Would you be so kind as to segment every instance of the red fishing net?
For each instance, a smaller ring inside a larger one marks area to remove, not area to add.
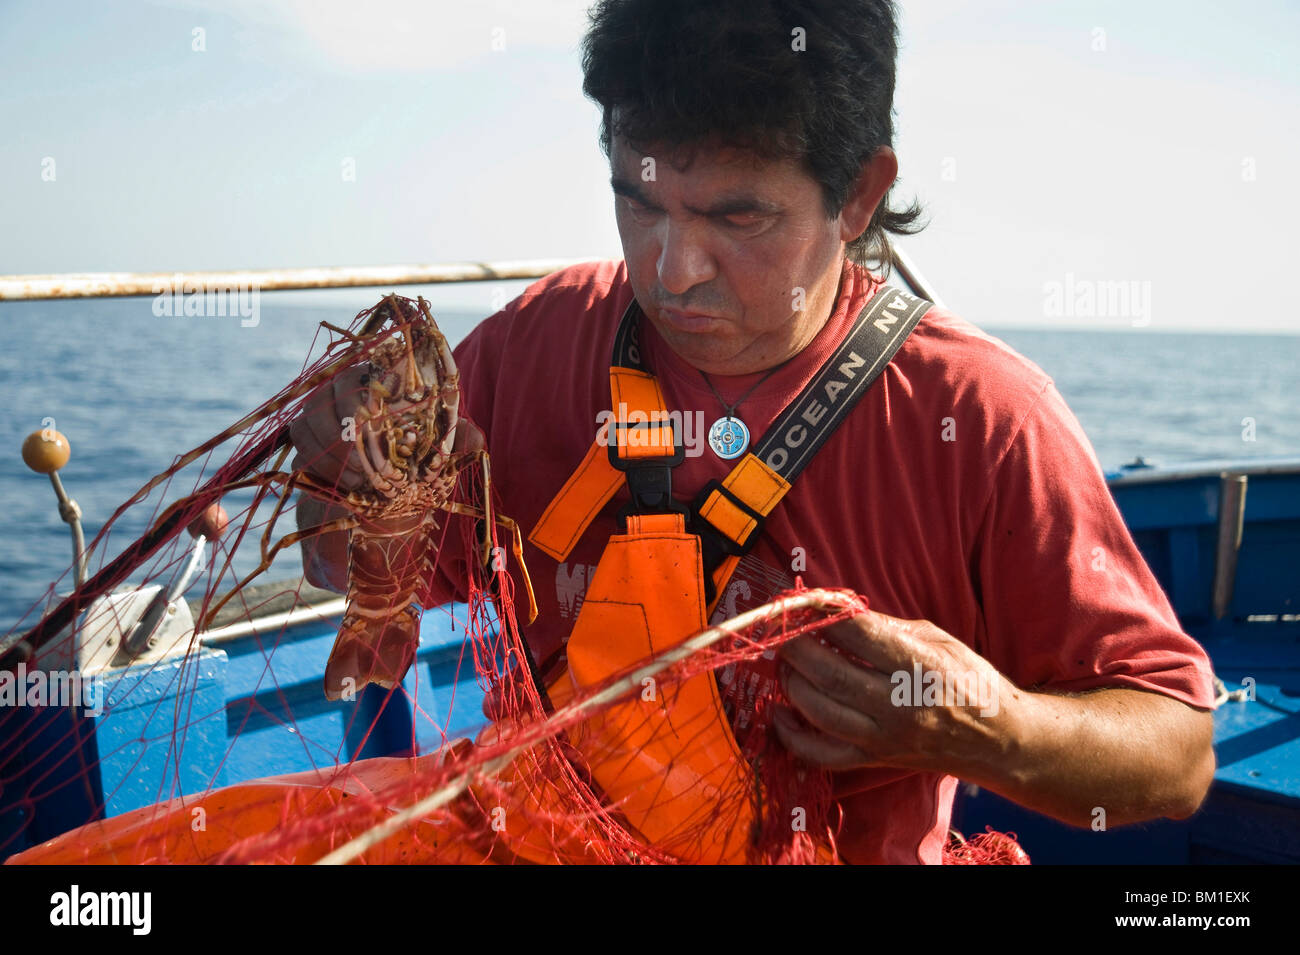
[[[777,741],[770,718],[781,697],[761,700],[743,732],[720,721],[712,673],[725,666],[759,661],[781,644],[861,612],[866,604],[851,592],[801,589],[660,651],[541,689],[533,675],[518,616],[532,594],[520,594],[500,554],[519,556],[517,533],[494,504],[485,456],[452,441],[457,415],[455,366],[423,303],[389,297],[341,330],[290,386],[221,435],[182,457],[119,509],[95,538],[90,579],[60,597],[55,588],[0,643],[0,668],[28,705],[0,708],[0,858],[38,862],[259,862],[808,863],[837,861],[838,818],[829,773],[800,763]],[[367,682],[377,682],[424,718],[404,677],[418,650],[420,589],[453,534],[468,560],[460,665],[473,672],[493,714],[470,740],[411,734],[410,747],[391,757],[357,758],[381,717],[353,702]],[[349,585],[343,623],[317,700],[294,699],[277,681],[274,657],[291,632],[304,584],[261,587],[278,554],[292,552],[301,490],[340,508],[329,527],[352,532]],[[362,474],[330,483],[291,470],[288,423],[302,412],[314,388],[365,362],[365,394],[352,431],[339,433],[339,448],[362,451]],[[235,743],[272,708],[291,736],[299,719],[329,696],[348,710],[348,748],[312,753],[309,770],[248,780],[235,771]],[[198,704],[211,632],[260,619],[246,699],[272,700],[260,712],[227,704],[218,719],[228,739],[223,757],[197,773],[188,755],[214,723]],[[1013,838],[989,833],[949,844],[945,860],[959,864],[1027,862]],[[135,784],[152,787],[140,807],[116,813],[123,774],[100,772],[102,763],[139,752]],[[217,537],[210,507],[218,503],[231,514],[224,535],[195,548],[180,532],[189,526]],[[61,835],[48,806],[77,806],[93,822]],[[124,547],[112,539],[124,516],[144,514],[149,530]],[[52,694],[77,675],[94,688],[69,704]],[[36,673],[45,674],[43,699],[29,692]]]

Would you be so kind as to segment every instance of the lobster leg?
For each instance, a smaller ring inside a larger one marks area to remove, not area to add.
[[[207,502],[217,501],[230,491],[253,487],[261,489],[279,482],[286,483],[286,492],[295,481],[296,473],[275,471],[254,478],[230,482],[223,485],[215,493],[211,490],[178,499],[166,508],[153,524],[153,529],[159,529],[175,517],[177,513],[201,499]]]
[[[528,624],[534,623],[538,612],[533,587],[523,554],[522,535],[518,525],[509,517],[495,514],[492,503],[492,488],[490,470],[490,457],[487,450],[481,448],[465,453],[465,462],[477,459],[482,469],[484,507],[481,509],[455,502],[447,502],[443,508],[450,513],[456,513],[485,520],[489,529],[498,523],[512,533],[512,550],[519,564],[525,585],[529,607]],[[483,567],[491,567],[492,561],[493,538],[490,529],[484,536],[484,550],[480,562]]]
[[[290,533],[268,549],[263,540],[262,561],[259,566],[242,580],[203,615],[202,619],[196,627],[196,632],[207,628],[219,610],[254,579],[269,568],[276,555],[284,548],[298,544],[304,539],[320,534],[353,529],[359,525],[354,517],[346,517],[329,521],[319,525]]]
[[[493,519],[495,524],[505,527],[512,535],[511,549],[519,564],[525,585],[529,607],[528,624],[535,622],[538,611],[531,579],[523,555],[521,531],[515,521],[504,515],[496,514]],[[448,512],[488,520],[488,514],[482,509],[455,502],[448,502],[444,507]],[[486,544],[486,556],[484,566],[490,566],[492,558],[492,542],[489,537]]]

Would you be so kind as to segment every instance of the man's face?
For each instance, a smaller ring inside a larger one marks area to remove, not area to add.
[[[837,292],[844,253],[841,217],[827,218],[820,185],[792,161],[768,161],[731,149],[696,148],[685,165],[670,153],[638,152],[616,137],[611,156],[617,223],[633,290],[647,317],[678,356],[706,373],[733,375],[768,369],[793,356],[811,341],[827,320]]]

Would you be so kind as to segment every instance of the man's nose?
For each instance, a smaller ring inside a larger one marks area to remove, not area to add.
[[[707,246],[701,223],[697,222],[674,222],[671,217],[665,217],[666,221],[660,254],[657,265],[659,283],[671,295],[683,295],[695,286],[711,281],[717,274],[716,264]]]

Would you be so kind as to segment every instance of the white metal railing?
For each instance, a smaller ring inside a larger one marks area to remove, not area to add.
[[[539,278],[591,258],[412,265],[366,266],[152,273],[122,272],[0,275],[0,301],[42,300],[46,299],[143,296],[174,294],[215,289],[256,289],[266,291],[435,284]],[[893,265],[914,291],[936,304],[942,305],[933,286],[923,277],[911,259],[895,247]]]
[[[0,301],[159,295],[217,289],[253,289],[267,291],[433,284],[539,278],[561,269],[591,259],[544,259],[501,262],[247,270],[153,273],[121,272],[12,275],[0,275]]]

